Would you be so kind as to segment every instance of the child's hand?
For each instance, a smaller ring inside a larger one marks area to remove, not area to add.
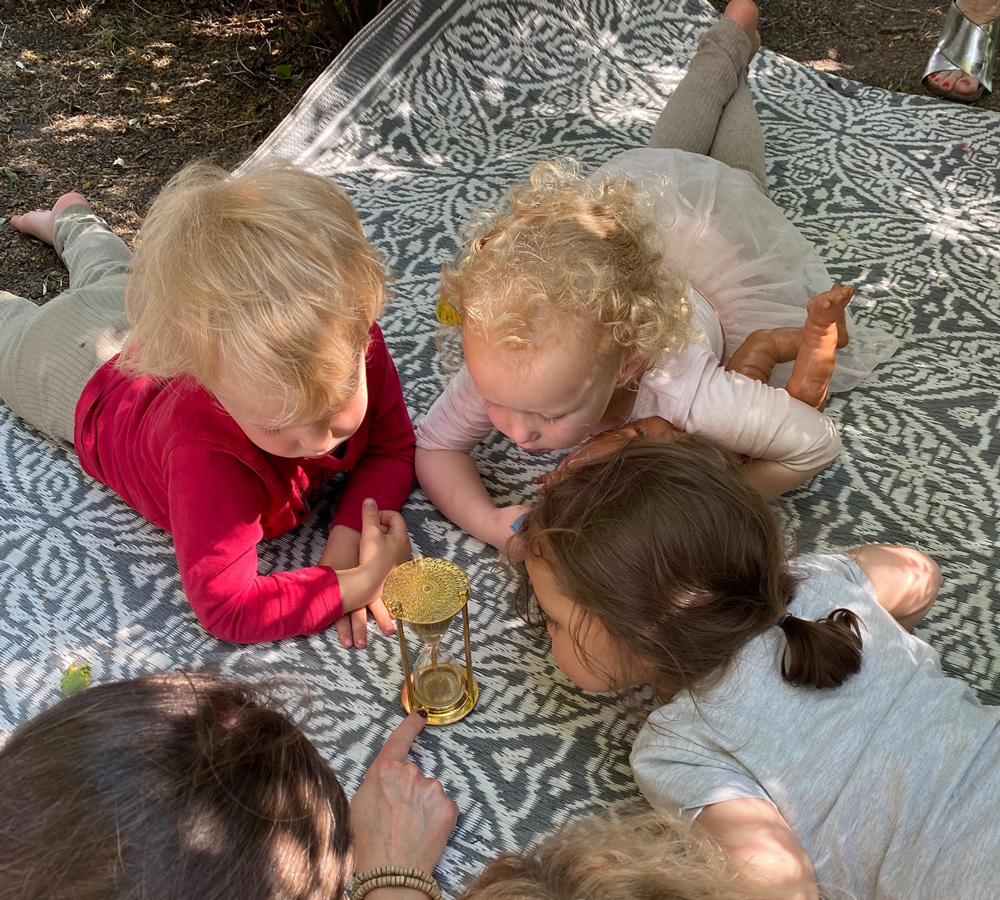
[[[374,500],[369,499],[364,502],[362,510],[362,529],[356,555],[357,565],[345,570],[338,569],[344,614],[336,623],[337,633],[342,646],[364,648],[367,642],[367,615],[369,611],[384,634],[391,635],[395,630],[395,623],[381,597],[382,588],[388,575],[410,556],[410,540],[404,521],[397,511],[379,511]]]
[[[495,507],[490,513],[486,531],[489,535],[488,542],[502,552],[506,554],[514,561],[519,561],[519,543],[516,539],[515,524],[519,518],[529,511],[529,507],[524,505],[513,505],[504,507]]]
[[[410,538],[404,521],[400,513],[392,510],[380,511],[375,501],[370,498],[364,501],[362,509],[362,529],[359,553],[359,567],[370,571],[378,583],[378,592],[380,597],[382,585],[388,576],[396,567],[409,559],[411,552]]]
[[[634,439],[664,441],[674,439],[684,433],[662,417],[655,416],[633,421],[618,428],[603,432],[591,438],[574,451],[563,458],[554,471],[535,478],[534,483],[541,485],[543,491],[562,480],[571,470],[582,463],[616,451],[627,442]]]

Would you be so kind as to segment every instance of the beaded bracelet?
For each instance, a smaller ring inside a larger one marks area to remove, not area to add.
[[[363,900],[366,894],[378,888],[391,887],[401,887],[420,891],[433,900],[443,900],[438,884],[432,876],[419,869],[394,866],[383,866],[363,873],[355,878],[350,900]]]

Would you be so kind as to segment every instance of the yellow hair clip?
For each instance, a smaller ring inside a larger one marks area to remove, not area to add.
[[[462,325],[462,315],[455,306],[446,299],[442,297],[437,301],[435,311],[436,318],[441,324],[457,326]]]

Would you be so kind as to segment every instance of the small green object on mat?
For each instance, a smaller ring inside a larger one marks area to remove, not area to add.
[[[60,689],[65,696],[69,697],[76,694],[90,686],[91,680],[89,664],[85,663],[80,666],[75,661],[67,668],[60,681]]]

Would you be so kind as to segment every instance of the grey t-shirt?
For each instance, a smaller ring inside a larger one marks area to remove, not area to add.
[[[956,900],[1000,896],[1000,707],[983,707],[965,683],[943,675],[934,649],[904,631],[876,601],[871,584],[857,565],[844,556],[807,556],[795,561],[796,570],[805,575],[789,608],[796,617],[819,619],[838,607],[848,607],[862,618],[863,658],[861,671],[839,688],[823,690],[792,686],[781,678],[779,664],[786,639],[776,626],[747,644],[721,684],[694,699],[685,692],[651,714],[633,746],[631,760],[637,782],[653,807],[694,819],[706,805],[745,797],[772,801],[808,852],[821,885],[848,891],[860,900]]]

